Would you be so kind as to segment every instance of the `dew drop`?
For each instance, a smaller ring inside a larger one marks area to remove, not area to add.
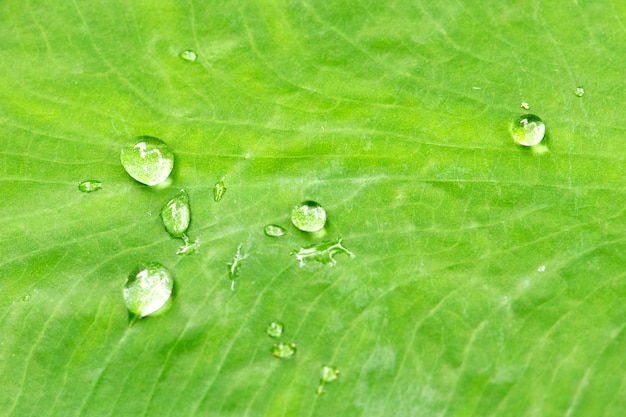
[[[320,383],[316,392],[318,396],[324,393],[324,385],[335,380],[338,378],[340,372],[337,368],[333,366],[326,365],[322,367]]]
[[[282,343],[275,344],[272,349],[272,355],[278,358],[287,359],[293,357],[296,352],[296,346],[294,342],[289,344],[280,342]]]
[[[537,115],[528,114],[520,117],[512,126],[512,134],[515,141],[519,144],[525,146],[534,146],[540,143],[543,139],[545,135],[545,124]]]
[[[291,215],[291,220],[294,226],[303,231],[308,232],[313,232],[321,230],[324,226],[326,221],[326,213],[323,207],[315,201],[306,201],[293,208]]]
[[[265,226],[264,231],[265,235],[272,237],[280,237],[285,235],[286,234],[286,230],[280,226],[272,224],[270,225]]]
[[[165,229],[173,238],[182,238],[189,226],[190,222],[190,215],[189,196],[185,190],[181,190],[179,194],[166,203],[166,204],[161,211],[161,216]]]
[[[184,51],[183,51],[179,54],[180,58],[187,61],[194,62],[197,60],[197,54],[192,50],[186,50]]]
[[[87,180],[80,183],[79,182],[78,188],[81,192],[85,193],[89,193],[97,191],[103,188],[103,186],[102,182],[95,180]]]
[[[544,272],[546,269],[545,265],[542,265],[538,267],[537,271],[540,272]]]
[[[272,322],[268,325],[267,330],[267,335],[273,338],[277,338],[281,336],[283,332],[284,328],[283,324],[279,322]]]
[[[580,86],[576,88],[574,93],[577,97],[581,97],[583,96],[585,92],[583,87],[581,86]]]
[[[27,302],[31,300],[32,296],[31,294],[27,294],[23,296],[22,299],[23,302]]]
[[[333,266],[336,264],[335,255],[343,253],[351,257],[355,257],[353,253],[343,246],[342,239],[338,238],[336,242],[330,241],[325,241],[319,244],[301,248],[297,251],[292,251],[291,254],[293,254],[299,262],[301,267],[310,261],[315,261]]]
[[[133,178],[139,182],[150,186],[159,184],[166,180],[173,168],[174,160],[174,156],[165,143],[156,137],[146,136],[140,136],[136,138],[137,142],[133,145],[129,145],[121,149],[121,161],[127,173]]]
[[[125,303],[130,315],[130,326],[138,319],[153,313],[165,305],[170,297],[173,286],[173,280],[169,271],[159,263],[154,262],[137,270],[130,274],[123,288],[123,295]]]
[[[223,181],[221,180],[214,185],[214,199],[215,203],[220,201],[227,190]]]

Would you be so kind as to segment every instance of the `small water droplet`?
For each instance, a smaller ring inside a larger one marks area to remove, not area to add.
[[[319,244],[301,248],[297,251],[292,251],[291,254],[295,255],[296,259],[298,260],[301,267],[305,265],[306,262],[311,261],[317,261],[326,264],[327,262],[331,266],[336,265],[335,255],[343,253],[351,257],[355,257],[353,253],[343,246],[341,238],[338,238],[336,242],[330,241],[325,241]]]
[[[526,110],[529,110],[530,107],[528,103],[526,102],[522,102],[520,107]]]
[[[32,296],[31,294],[27,294],[23,296],[22,299],[23,302],[27,302],[31,300]]]
[[[196,252],[196,251],[200,245],[200,239],[192,240],[184,233],[182,237],[183,241],[183,245],[179,247],[176,253],[178,255],[190,255]]]
[[[156,137],[146,136],[138,136],[136,144],[125,146],[121,151],[121,161],[127,173],[137,181],[150,186],[159,184],[166,180],[172,171],[174,163],[174,156],[165,143]]]
[[[242,243],[238,247],[236,252],[231,262],[227,264],[229,269],[229,277],[231,280],[231,291],[232,289],[234,292],[235,280],[238,277],[240,268],[243,260],[245,259],[245,255],[242,254]]]
[[[537,270],[539,271],[537,272],[544,272],[546,269],[545,265],[540,265],[542,266],[539,266]]]
[[[130,274],[123,288],[123,296],[125,303],[130,315],[130,326],[138,319],[153,313],[165,305],[170,297],[173,286],[173,280],[169,271],[159,263],[154,262],[137,270]]]
[[[166,203],[166,204],[161,211],[161,218],[167,232],[174,238],[180,238],[184,235],[188,228],[190,223],[190,213],[189,198],[188,194],[185,190],[181,190],[179,194]]]
[[[197,54],[192,50],[184,50],[186,51],[182,51],[179,56],[183,59],[187,61],[194,62],[197,60]]]
[[[78,188],[81,192],[85,193],[89,193],[97,191],[103,188],[103,186],[102,182],[95,180],[87,180],[80,183],[79,182]]]
[[[227,190],[223,181],[221,180],[214,185],[214,199],[215,203],[220,201]]]
[[[512,126],[512,132],[514,140],[519,144],[525,146],[533,146],[539,144],[543,139],[545,135],[545,124],[537,115],[528,114],[520,117]]]
[[[291,220],[294,226],[303,231],[308,232],[313,232],[321,230],[324,226],[326,221],[326,213],[323,207],[315,201],[305,201],[293,209],[291,213]]]
[[[320,383],[316,392],[318,396],[324,393],[324,388],[325,384],[333,381],[337,379],[339,375],[340,371],[335,367],[326,365],[322,367]]]
[[[277,338],[281,336],[283,332],[284,328],[283,324],[279,322],[273,322],[269,324],[267,328],[267,335],[273,338]]]
[[[581,86],[580,86],[576,88],[574,93],[577,97],[581,97],[583,96],[585,92],[583,87]]]
[[[272,355],[278,358],[287,359],[292,357],[296,352],[296,346],[294,342],[289,344],[280,342],[282,343],[275,344],[272,349]]]
[[[272,237],[280,237],[285,235],[286,234],[286,230],[280,226],[271,224],[272,225],[269,225],[265,226],[264,231],[265,235]]]

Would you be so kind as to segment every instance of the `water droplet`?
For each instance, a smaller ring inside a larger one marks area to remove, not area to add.
[[[333,381],[337,379],[339,375],[339,370],[335,367],[326,365],[322,367],[320,383],[316,392],[318,396],[324,393],[324,388],[325,384]]]
[[[137,142],[133,145],[129,145],[121,149],[121,161],[127,173],[137,181],[150,186],[159,184],[166,180],[173,168],[174,158],[172,153],[164,142],[157,138],[149,136],[140,136],[136,138]]]
[[[537,272],[544,272],[546,269],[545,265],[540,265],[542,266],[539,266],[537,270],[539,271]]]
[[[282,343],[275,344],[272,349],[272,355],[278,358],[284,359],[291,358],[296,352],[296,346],[294,342],[289,344],[280,342]]]
[[[530,107],[528,103],[526,102],[522,102],[520,107],[526,110],[528,110]]]
[[[292,251],[291,254],[293,254],[299,262],[300,266],[304,266],[306,262],[313,261],[330,264],[330,266],[336,265],[335,255],[343,253],[351,257],[355,257],[353,253],[343,246],[341,238],[338,238],[336,242],[329,241],[325,241],[319,244],[301,248],[297,251]]]
[[[161,211],[161,218],[167,232],[173,237],[180,238],[184,235],[188,228],[190,223],[190,215],[189,196],[185,190],[181,190],[179,194],[166,203],[166,204]]]
[[[242,243],[238,247],[236,252],[232,260],[228,265],[229,269],[229,277],[231,280],[231,290],[235,291],[234,290],[235,280],[238,277],[240,268],[243,260],[245,259],[245,255],[242,254]]]
[[[267,236],[274,237],[280,237],[286,234],[286,230],[280,226],[271,224],[264,227],[264,232]]]
[[[22,299],[23,302],[27,302],[31,300],[32,296],[31,294],[27,294],[23,296]]]
[[[305,201],[293,209],[291,213],[291,219],[294,226],[303,231],[308,232],[313,232],[321,230],[324,226],[326,221],[326,213],[323,207],[315,201]]]
[[[124,286],[123,293],[125,304],[130,314],[130,326],[138,319],[144,317],[154,312],[163,307],[170,297],[173,286],[173,280],[169,272],[165,267],[158,263],[153,262],[142,268],[130,274]]]
[[[535,146],[543,140],[545,133],[545,125],[539,117],[531,114],[523,115],[512,125],[512,132],[514,140],[519,144],[525,146]]]
[[[219,180],[214,186],[214,199],[215,203],[220,201],[227,190],[222,180]]]
[[[183,59],[187,61],[194,62],[197,60],[197,54],[192,50],[184,50],[186,51],[182,51],[179,56]]]
[[[85,193],[89,193],[97,191],[103,188],[103,186],[102,182],[95,180],[87,180],[80,183],[79,182],[78,188],[81,192]]]
[[[200,239],[192,240],[184,233],[182,237],[184,243],[179,248],[176,253],[178,255],[189,255],[193,254],[197,250],[200,245]]]
[[[576,88],[574,93],[577,97],[581,97],[583,96],[585,92],[583,87],[581,86],[580,86]]]
[[[273,338],[277,338],[281,336],[283,332],[284,328],[283,324],[279,322],[273,322],[269,324],[267,328],[267,335]]]

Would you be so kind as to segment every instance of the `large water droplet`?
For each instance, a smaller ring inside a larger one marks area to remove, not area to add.
[[[267,335],[273,338],[277,338],[281,336],[283,332],[284,328],[283,324],[279,322],[273,322],[269,324],[267,328]]]
[[[583,87],[581,86],[580,86],[575,89],[575,94],[577,97],[581,97],[583,96],[585,92]]]
[[[219,202],[221,200],[227,189],[225,186],[224,182],[221,180],[214,185],[214,200],[215,202]]]
[[[339,370],[335,367],[326,365],[322,367],[320,383],[317,389],[316,394],[320,395],[324,393],[324,388],[325,384],[333,381],[337,379],[339,375]]]
[[[229,277],[231,280],[231,290],[235,291],[234,290],[235,284],[235,280],[238,276],[241,265],[246,256],[242,252],[242,243],[238,247],[236,252],[232,260],[228,265],[229,271]]]
[[[313,232],[321,230],[324,226],[326,221],[326,213],[323,207],[315,201],[305,201],[293,209],[291,213],[291,219],[294,226],[303,231],[308,232]]]
[[[512,132],[514,140],[519,144],[525,146],[533,146],[538,144],[543,140],[545,133],[545,125],[539,117],[531,114],[523,115],[512,125]]]
[[[297,251],[292,251],[291,254],[293,254],[299,262],[300,266],[304,266],[308,261],[315,261],[331,265],[332,266],[336,264],[334,257],[337,254],[345,254],[351,257],[355,257],[353,253],[343,246],[342,239],[338,238],[336,242],[330,241],[325,241],[319,244],[301,248]]]
[[[102,182],[95,180],[87,180],[80,183],[79,182],[78,188],[81,192],[85,193],[89,193],[97,191],[103,188],[103,186]]]
[[[183,59],[187,61],[194,62],[197,60],[197,54],[192,50],[184,50],[186,51],[182,51],[179,56]]]
[[[273,225],[268,225],[264,227],[264,232],[267,236],[274,237],[280,237],[286,234],[286,230],[280,226],[271,224]]]
[[[124,286],[123,293],[125,304],[130,314],[130,326],[138,319],[146,316],[160,309],[167,301],[170,297],[173,286],[173,280],[171,274],[165,267],[158,263],[151,263],[146,266],[130,274]]]
[[[159,184],[166,180],[173,168],[174,161],[174,157],[172,153],[164,142],[157,138],[149,136],[140,136],[136,138],[137,142],[133,145],[129,145],[121,149],[121,162],[128,174],[137,181],[150,186]]]
[[[172,237],[179,238],[183,237],[189,226],[190,222],[190,215],[189,196],[185,190],[181,190],[179,194],[166,203],[166,204],[161,211],[161,217],[166,230]]]
[[[272,349],[272,355],[278,358],[284,359],[291,358],[296,352],[296,346],[294,342],[289,344],[280,342],[282,343],[275,344]]]

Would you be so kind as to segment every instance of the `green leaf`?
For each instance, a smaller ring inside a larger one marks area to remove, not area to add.
[[[625,358],[626,342],[626,155],[623,101],[626,88],[626,3],[615,1],[333,1],[85,1],[55,2],[5,0],[0,6],[0,236],[2,240],[0,266],[0,416],[26,416],[623,416],[626,412]],[[121,289],[136,266],[152,262],[163,264],[174,276],[171,308],[140,320],[130,329]],[[131,179],[120,163],[120,150],[139,135],[159,137],[175,155],[169,183],[151,188]],[[198,245],[190,256],[177,255],[181,242],[165,233],[159,211],[180,188],[188,191],[192,214],[188,235]],[[547,134],[538,151],[514,144],[510,125],[526,112],[542,117]],[[290,222],[290,210],[307,199],[321,203],[328,215],[324,230],[313,234],[298,231]],[[333,263],[307,262],[301,267],[293,252],[339,238],[354,257],[339,254]],[[297,353],[288,361],[271,356],[274,343],[297,344]],[[323,366],[336,367],[340,376],[316,395]],[[285,324],[283,335],[274,340],[265,333],[272,320]],[[103,182],[98,192],[80,193],[77,185],[86,180]],[[265,236],[264,226],[271,224],[287,229],[284,237]],[[228,268],[241,246],[234,288]],[[214,185],[221,180],[228,191],[215,203]]]

